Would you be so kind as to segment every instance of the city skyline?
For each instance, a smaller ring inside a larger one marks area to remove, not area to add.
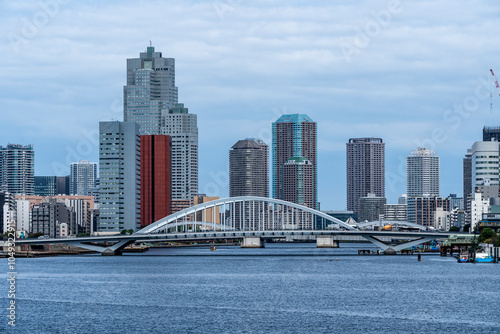
[[[38,4],[2,4],[3,26],[8,35],[5,44],[6,58],[3,105],[6,110],[0,138],[1,143],[33,144],[36,152],[35,175],[68,175],[70,163],[81,160],[98,161],[98,122],[102,120],[122,120],[125,60],[146,49],[150,39],[164,57],[176,59],[176,85],[182,87],[179,98],[199,117],[200,141],[199,192],[222,197],[228,197],[227,166],[227,151],[236,140],[246,137],[260,137],[270,146],[270,123],[283,114],[306,113],[318,123],[318,197],[323,209],[342,209],[345,205],[345,141],[352,136],[382,137],[386,145],[386,196],[391,204],[406,189],[404,159],[417,146],[427,146],[440,156],[442,169],[441,194],[461,193],[462,158],[473,142],[480,140],[482,126],[498,124],[500,99],[493,89],[493,113],[489,107],[489,68],[495,69],[494,23],[500,8],[494,4],[476,6],[465,4],[467,15],[459,15],[449,2],[434,4],[401,4],[384,26],[347,59],[340,45],[353,45],[354,39],[370,21],[377,23],[376,14],[388,8],[386,3],[368,4],[363,6],[311,4],[304,7],[295,2],[281,7],[264,3],[239,3],[221,14],[210,4],[189,3],[188,7],[175,3],[166,11],[160,10],[164,5],[158,3],[148,4],[139,9],[125,3],[102,5],[103,11],[116,18],[116,30],[103,35],[107,23],[83,3],[66,3],[29,37],[23,35],[24,22],[43,10]],[[158,28],[159,12],[166,12],[173,31],[165,38]],[[444,9],[450,15],[446,24],[434,15]],[[273,15],[278,9],[287,9],[283,18]],[[86,25],[85,15],[96,22],[95,27]],[[131,16],[139,23],[130,29]],[[427,29],[440,32],[431,35]],[[425,26],[417,21],[422,16]]]

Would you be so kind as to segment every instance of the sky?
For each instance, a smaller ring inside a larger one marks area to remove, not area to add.
[[[481,140],[483,125],[500,125],[500,94],[493,85],[489,69],[500,72],[498,30],[500,3],[485,1],[267,1],[226,0],[206,1],[78,1],[72,0],[4,1],[0,2],[1,59],[0,82],[0,145],[11,143],[35,145],[35,175],[68,175],[70,163],[81,160],[98,161],[98,125],[100,121],[123,120],[123,87],[126,83],[126,59],[138,57],[150,43],[166,57],[175,58],[179,101],[198,116],[199,140],[199,192],[213,196],[228,197],[228,151],[240,139],[258,137],[271,145],[271,124],[282,114],[305,113],[318,123],[318,196],[322,210],[344,210],[346,206],[346,141],[356,137],[381,137],[386,144],[386,196],[389,203],[397,203],[397,197],[406,192],[406,156],[420,146],[436,150],[441,162],[441,195],[462,194],[462,158],[475,141]]]

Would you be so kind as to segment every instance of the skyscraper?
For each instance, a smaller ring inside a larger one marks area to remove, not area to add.
[[[110,122],[99,122],[99,153],[100,187],[99,191],[100,203],[100,219],[99,230],[105,232],[119,232],[125,229],[136,230],[140,220],[140,146],[139,127],[138,123],[114,121]]]
[[[314,186],[313,182],[314,168],[310,161],[303,157],[291,157],[283,166],[283,170],[282,175],[283,181],[283,200],[306,206],[310,208],[315,208],[316,204],[314,194]]]
[[[249,138],[244,140],[240,140],[234,144],[229,152],[229,197],[244,196],[253,196],[268,197],[269,193],[268,152],[268,146],[262,140],[258,139]]]
[[[34,195],[34,151],[32,145],[23,146],[18,144],[9,144],[5,147],[0,146],[0,191],[7,191],[13,194],[19,194]]]
[[[156,221],[169,215],[171,203],[171,144],[170,137],[165,135],[143,135],[141,138],[141,153],[140,157],[141,161],[141,219],[140,221],[141,227],[149,225]]]
[[[124,122],[137,122],[140,126],[140,134],[161,134],[162,114],[166,113],[171,108],[178,102],[178,90],[175,84],[175,59],[171,58],[163,58],[161,52],[155,52],[154,46],[148,46],[146,52],[141,52],[139,58],[127,59],[127,84],[124,88]]]
[[[182,104],[175,104],[163,118],[162,134],[170,136],[172,144],[172,200],[191,200],[194,195],[198,193],[198,138],[197,115],[189,113],[187,108]]]
[[[34,179],[34,195],[39,196],[53,196],[57,195],[57,177],[55,176],[35,176]]]
[[[423,148],[419,148],[416,150],[411,152],[407,158],[407,197],[426,196],[434,197],[439,196],[440,188],[440,169],[439,158],[434,151]]]
[[[471,149],[467,149],[467,153],[463,159],[463,199],[466,200],[468,196],[468,195],[472,194],[472,151]]]
[[[381,138],[351,138],[346,145],[346,155],[347,159],[346,163],[347,181],[347,210],[358,213],[359,209],[359,199],[366,196],[371,193],[378,197],[385,197],[385,145]]]
[[[484,126],[483,129],[483,141],[500,141],[500,127],[498,126],[488,126],[490,127]]]
[[[478,187],[487,186],[499,186],[500,170],[500,163],[499,159],[500,153],[500,143],[497,141],[484,141],[480,142],[476,142],[472,145],[471,152],[471,166],[473,166],[471,174],[471,193]]]
[[[75,195],[80,195],[87,196],[96,185],[97,175],[97,163],[86,161],[88,160],[80,160],[80,162],[70,163],[70,194]]]
[[[272,123],[272,194],[273,198],[280,199],[284,198],[283,168],[284,164],[292,158],[306,158],[312,165],[312,170],[313,208],[318,208],[317,193],[317,140],[316,123],[308,116],[304,114],[289,114],[287,115],[282,115],[276,122]]]

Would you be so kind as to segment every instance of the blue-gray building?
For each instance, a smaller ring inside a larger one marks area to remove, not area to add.
[[[5,147],[0,146],[0,191],[6,191],[12,194],[17,194],[34,195],[34,151],[32,145],[9,144]]]
[[[118,232],[129,229],[136,230],[140,220],[140,146],[139,125],[134,122],[125,122],[112,121],[99,123],[99,162],[100,186],[99,191],[100,214],[99,232]]]

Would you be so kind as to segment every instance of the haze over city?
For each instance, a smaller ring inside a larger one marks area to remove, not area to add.
[[[0,7],[4,59],[1,103],[3,108],[0,143],[34,144],[36,175],[68,175],[70,163],[82,159],[98,161],[98,121],[123,119],[123,87],[126,83],[126,59],[135,57],[152,43],[164,56],[176,59],[176,85],[179,89],[179,101],[198,115],[199,141],[199,191],[222,197],[228,196],[228,151],[238,139],[256,136],[271,145],[271,124],[282,114],[305,113],[318,123],[318,196],[322,209],[344,209],[346,205],[345,143],[352,137],[381,137],[386,144],[386,194],[389,204],[406,191],[405,157],[418,146],[427,146],[441,157],[441,196],[462,192],[462,158],[472,143],[481,139],[482,126],[500,124],[500,96],[491,84],[489,69],[500,71],[497,56],[500,50],[495,38],[500,5],[486,2],[475,3],[446,1],[409,3],[395,1],[383,2],[287,3],[258,1],[170,2],[150,1],[139,6],[133,1],[112,1],[105,4],[90,4],[73,1],[59,1],[58,6],[47,8],[36,2],[1,2]]]

